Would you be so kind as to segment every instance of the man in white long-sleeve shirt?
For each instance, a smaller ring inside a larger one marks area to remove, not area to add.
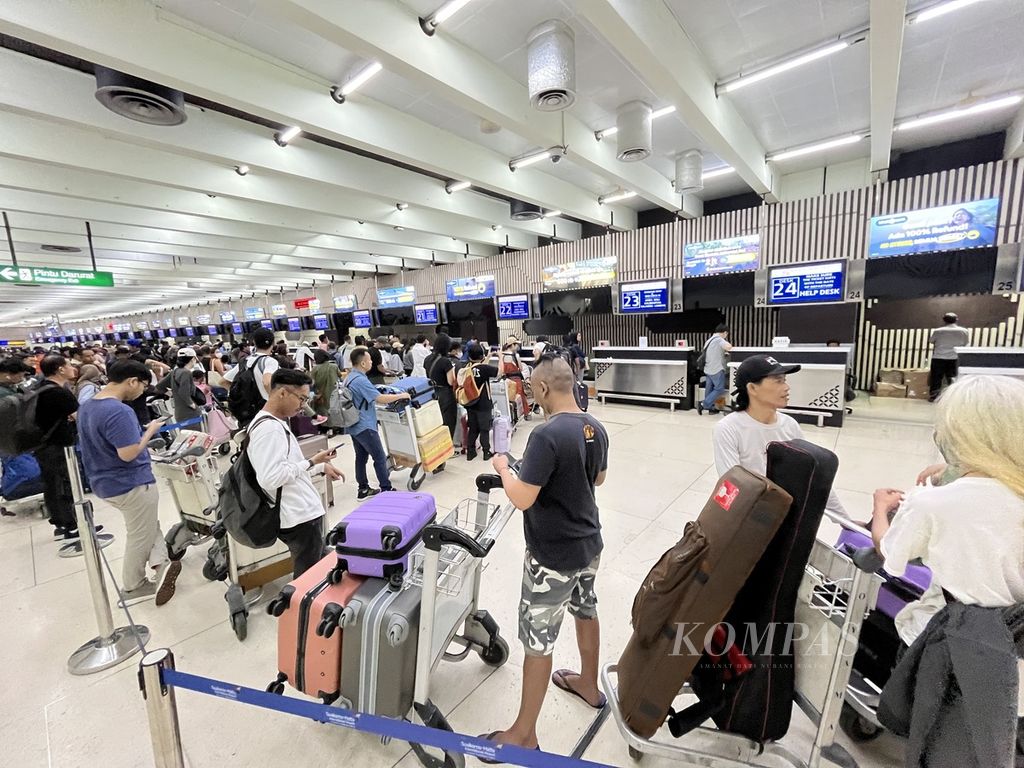
[[[805,438],[797,421],[779,410],[788,404],[790,388],[785,377],[800,371],[801,365],[782,365],[773,356],[755,355],[743,361],[736,373],[736,410],[717,423],[713,435],[713,442],[716,470],[720,476],[736,465],[764,476],[767,467],[766,449],[770,442]],[[844,517],[849,517],[836,493],[831,490],[827,506],[830,511]]]
[[[280,490],[280,524],[279,539],[288,546],[292,556],[296,578],[324,556],[323,518],[325,514],[321,497],[314,486],[310,476],[312,471],[323,472],[331,482],[338,479],[344,480],[343,474],[329,462],[337,451],[325,449],[306,460],[297,440],[289,429],[288,419],[300,413],[309,396],[311,380],[305,373],[292,369],[279,369],[272,375],[269,396],[263,409],[257,413],[248,427],[249,441],[247,453],[261,487],[270,499],[275,499]]]

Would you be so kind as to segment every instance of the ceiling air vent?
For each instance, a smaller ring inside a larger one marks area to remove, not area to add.
[[[564,110],[572,106],[576,99],[576,80],[574,46],[574,34],[571,28],[560,20],[547,20],[533,29],[528,38],[528,82],[530,102],[538,110],[547,112]]]
[[[513,200],[510,204],[510,216],[513,221],[530,221],[542,218],[543,212],[541,207],[523,201]]]
[[[60,253],[81,253],[82,249],[78,247],[47,244],[40,245],[40,250],[49,252]]]
[[[162,126],[172,126],[184,123],[187,117],[184,107],[184,95],[179,91],[169,88],[104,67],[96,66],[95,73],[97,87],[95,96],[102,104],[112,111],[127,118],[151,125]]]
[[[617,131],[617,158],[624,162],[634,162],[642,160],[651,155],[652,146],[651,106],[641,101],[632,101],[621,105],[617,113],[616,123]]]

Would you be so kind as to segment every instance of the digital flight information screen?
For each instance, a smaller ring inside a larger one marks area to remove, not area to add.
[[[430,303],[428,304],[419,304],[415,305],[415,323],[418,325],[433,325],[439,322],[438,308],[436,303]]]
[[[669,282],[667,278],[654,280],[620,283],[619,290],[619,304],[620,312],[627,314],[639,314],[660,313],[669,312]]]
[[[786,305],[831,302],[840,302],[844,300],[845,261],[836,261],[774,267],[769,269],[767,303],[771,305]]]
[[[525,320],[530,318],[530,298],[528,294],[522,294],[520,295],[512,295],[500,296],[497,300],[499,320]]]

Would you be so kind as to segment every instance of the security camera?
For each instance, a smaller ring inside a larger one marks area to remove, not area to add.
[[[551,155],[551,163],[558,163],[567,153],[567,147],[563,145],[564,146],[555,146],[550,149]]]

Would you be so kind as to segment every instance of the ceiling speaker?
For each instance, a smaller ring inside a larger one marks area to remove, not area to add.
[[[106,107],[117,114],[136,121],[157,126],[172,126],[184,123],[187,117],[184,107],[184,95],[179,91],[97,65],[95,71],[97,88],[94,95]]]
[[[692,149],[684,152],[677,156],[675,163],[675,176],[673,184],[676,192],[681,194],[697,192],[703,189],[703,158],[700,150]]]
[[[650,156],[652,149],[652,131],[651,106],[641,101],[633,101],[625,103],[619,108],[616,119],[618,152],[617,157],[621,162],[634,162],[642,160]]]
[[[535,27],[528,37],[528,86],[531,105],[540,111],[559,111],[569,108],[576,101],[576,86],[574,34],[571,28],[561,20],[548,20]]]

